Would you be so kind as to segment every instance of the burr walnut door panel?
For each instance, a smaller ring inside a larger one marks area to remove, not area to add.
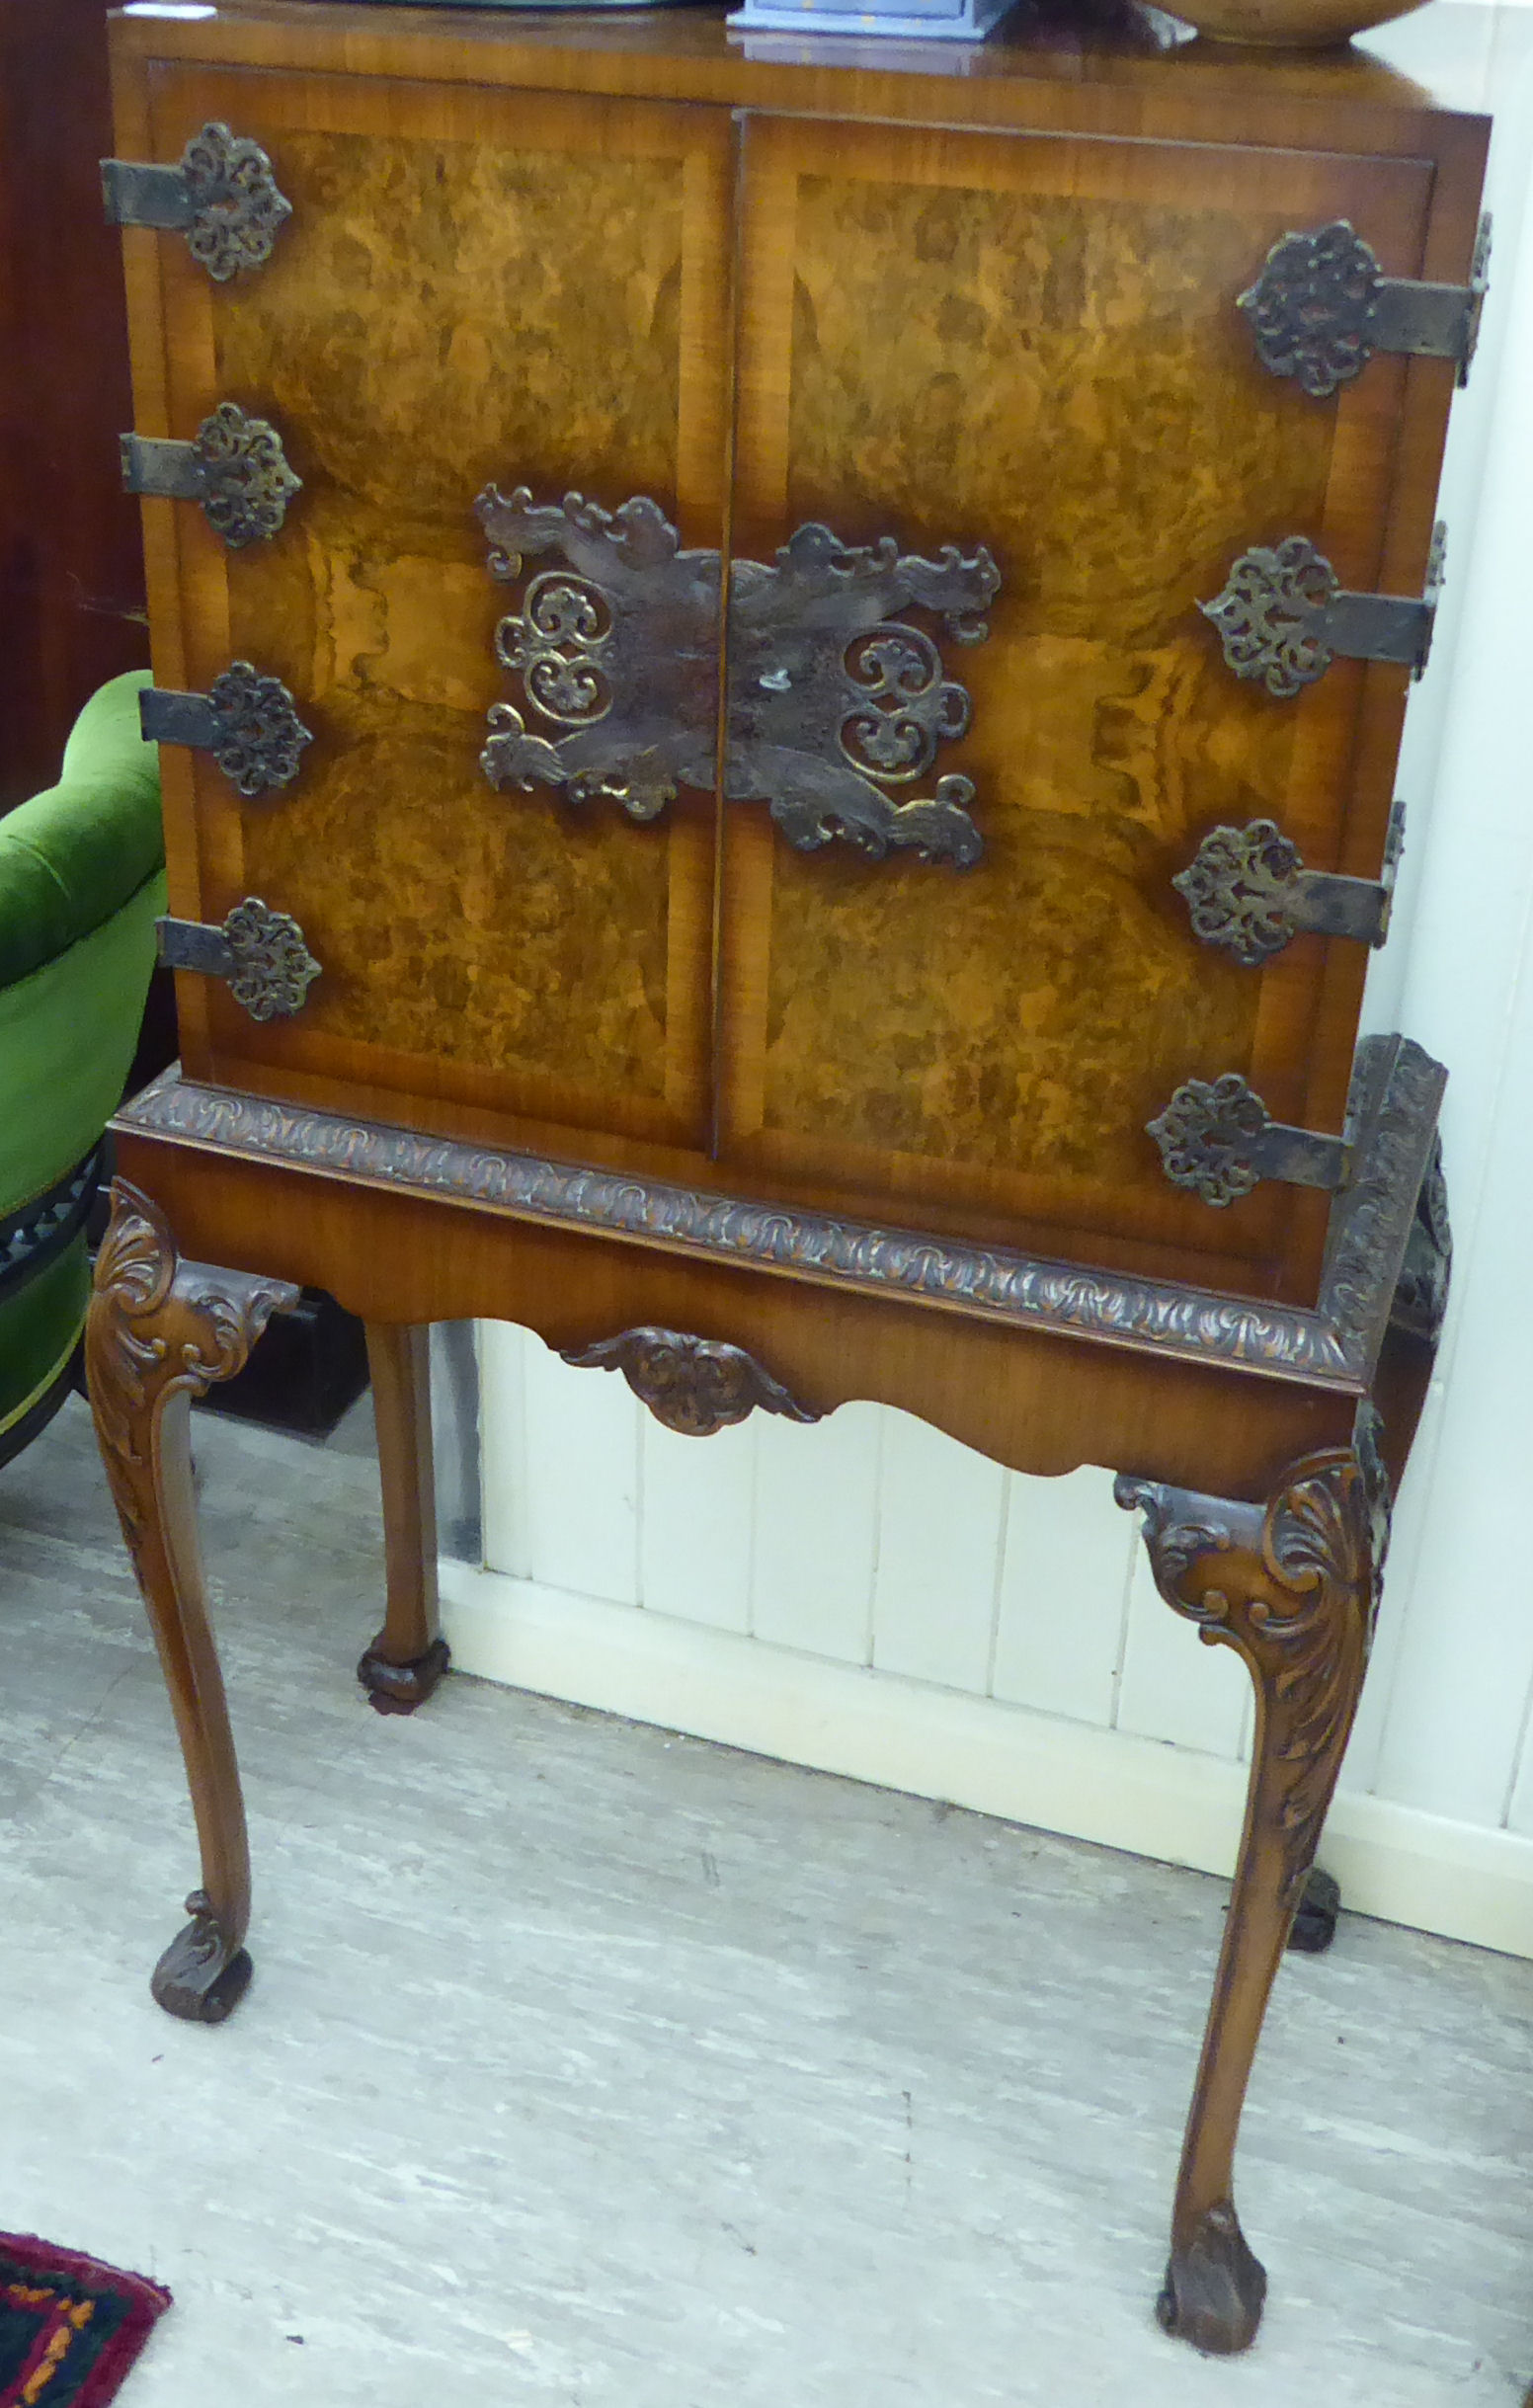
[[[203,689],[232,657],[283,680],[314,739],[287,790],[243,804],[206,756],[166,751],[174,911],[213,923],[250,893],[296,918],[323,971],[298,1017],[258,1026],[212,982],[181,980],[189,1068],[230,1084],[303,1098],[340,1097],[428,1125],[450,1103],[458,1124],[694,1145],[709,1129],[714,812],[711,796],[685,792],[659,825],[637,826],[606,801],[491,787],[479,767],[489,708],[514,692],[494,648],[509,590],[493,582],[473,503],[490,482],[557,505],[572,489],[612,509],[637,493],[654,497],[690,545],[721,546],[730,123],[724,112],[460,86],[157,67],[142,95],[147,155],[172,161],[202,121],[217,118],[264,145],[293,209],[264,270],[213,284],[174,234],[128,234],[138,328],[138,431],[186,439],[226,399],[274,423],[304,485],[276,539],[229,553],[187,502],[146,505],[161,682]]]
[[[1221,1212],[1169,1186],[1145,1126],[1184,1079],[1243,1072],[1279,1121],[1339,1130],[1366,953],[1301,936],[1262,973],[1196,942],[1172,879],[1217,824],[1274,818],[1314,868],[1379,875],[1407,671],[1341,662],[1292,702],[1235,679],[1196,602],[1216,596],[1242,550],[1305,533],[1353,589],[1376,589],[1397,492],[1396,454],[1412,409],[1426,411],[1432,474],[1452,369],[1415,387],[1401,361],[1380,357],[1337,398],[1320,402],[1262,369],[1236,301],[1283,232],[1348,216],[1396,276],[1419,273],[1432,174],[1420,161],[750,119],[745,128],[733,543],[761,560],[808,521],[856,545],[894,536],[902,553],[989,547],[1002,578],[983,643],[942,642],[945,672],[969,690],[969,730],[939,744],[920,795],[944,773],[968,777],[984,854],[969,868],[894,850],[872,861],[842,842],[797,851],[755,803],[724,811],[724,1152],[731,1163],[849,1195],[898,1199],[901,1215],[1128,1261],[1198,1265],[1252,1293],[1313,1294],[1327,1199],[1271,1186]],[[1421,540],[1408,568],[1421,590],[1429,516],[1413,494]]]

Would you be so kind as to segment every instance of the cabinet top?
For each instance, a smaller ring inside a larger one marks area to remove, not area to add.
[[[975,44],[730,33],[720,7],[567,13],[362,5],[362,0],[220,0],[191,9],[184,0],[132,0],[113,20],[117,53],[255,66],[412,76],[805,112],[1190,139],[1218,137],[1401,152],[1422,138],[1422,119],[1470,118],[1492,112],[1533,52],[1533,14],[1440,0],[1331,54],[1244,52],[1208,43],[1169,17],[1126,0],[1084,0],[1079,12],[1022,4],[989,40]]]

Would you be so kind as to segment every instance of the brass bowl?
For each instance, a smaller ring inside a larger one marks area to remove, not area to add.
[[[1354,34],[1401,17],[1421,4],[1421,0],[1192,0],[1191,6],[1175,0],[1175,14],[1212,41],[1271,49],[1314,48],[1342,43]]]

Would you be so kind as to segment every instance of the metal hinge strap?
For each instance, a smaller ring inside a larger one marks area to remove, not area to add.
[[[1342,590],[1332,565],[1306,536],[1290,535],[1272,547],[1256,546],[1235,559],[1221,594],[1196,605],[1219,629],[1226,665],[1243,681],[1258,681],[1277,698],[1290,698],[1321,678],[1337,657],[1407,665],[1419,678],[1426,665],[1441,583],[1445,530],[1440,522],[1434,529],[1424,594],[1418,599]]]
[[[101,165],[104,205],[108,223],[185,232],[192,254],[215,281],[227,281],[237,274],[263,267],[292,206],[277,186],[270,157],[255,140],[233,134],[226,123],[212,120],[191,138],[176,166],[107,158]]]
[[[271,910],[260,898],[246,897],[219,926],[163,916],[156,923],[159,957],[166,967],[212,976],[227,982],[236,1001],[257,1021],[291,1016],[302,1008],[309,987],[322,971],[310,952],[298,923],[290,916]]]
[[[1485,287],[1386,279],[1379,285],[1372,328],[1372,343],[1374,350],[1414,356],[1450,359],[1459,362],[1465,379],[1473,351]]]
[[[191,225],[196,206],[184,165],[172,166],[108,158],[101,162],[104,206],[107,223],[179,231]]]
[[[216,680],[206,694],[155,687],[144,688],[140,695],[140,728],[146,740],[209,751],[220,770],[243,797],[252,799],[289,785],[297,774],[302,753],[313,737],[298,718],[292,694],[280,681],[259,672],[248,662],[236,661]]]
[[[178,499],[201,500],[202,490],[202,469],[196,447],[192,442],[146,438],[130,433],[121,438],[123,488],[130,495]]]
[[[268,421],[247,415],[236,403],[223,402],[202,422],[193,442],[149,438],[131,432],[121,437],[123,485],[133,495],[199,501],[211,527],[231,550],[277,535],[283,522],[288,503],[302,483],[288,466],[279,433]]]
[[[1398,799],[1392,810],[1381,877],[1375,881],[1307,869],[1297,849],[1272,820],[1256,820],[1242,828],[1221,825],[1205,836],[1191,863],[1171,880],[1188,905],[1193,933],[1204,943],[1223,948],[1246,967],[1261,966],[1300,932],[1338,937],[1378,946],[1385,942],[1404,835],[1404,803]]]
[[[1488,281],[1492,221],[1488,213],[1481,218],[1469,281],[1463,285],[1385,278],[1372,249],[1343,218],[1307,233],[1288,232],[1274,245],[1257,280],[1236,302],[1250,322],[1259,359],[1272,374],[1292,378],[1314,397],[1325,398],[1357,375],[1376,352],[1457,360],[1460,385],[1465,384],[1476,346]]]
[[[1222,1208],[1240,1199],[1265,1179],[1334,1191],[1346,1183],[1351,1150],[1343,1139],[1276,1122],[1243,1077],[1231,1072],[1212,1082],[1189,1080],[1177,1088],[1163,1112],[1146,1127],[1160,1149],[1165,1173],[1172,1184],[1198,1194],[1206,1204]]]

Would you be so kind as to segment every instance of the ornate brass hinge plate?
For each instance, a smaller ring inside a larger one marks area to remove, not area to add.
[[[1466,383],[1476,345],[1488,280],[1493,220],[1483,215],[1467,286],[1384,278],[1373,250],[1343,218],[1307,233],[1288,232],[1274,245],[1258,278],[1236,301],[1250,323],[1260,361],[1274,374],[1295,379],[1312,397],[1325,398],[1358,374],[1375,352],[1446,358],[1459,362],[1458,384]]]
[[[253,799],[289,785],[297,774],[303,751],[313,738],[299,719],[291,692],[277,679],[258,672],[249,662],[235,661],[204,694],[149,686],[140,694],[140,722],[145,739],[209,751],[221,772],[244,798]]]
[[[189,141],[177,166],[108,159],[101,163],[105,210],[108,223],[185,232],[192,256],[220,283],[265,265],[292,205],[278,188],[269,155],[255,140],[233,134],[225,122],[209,121]]]
[[[302,487],[286,460],[280,435],[268,421],[248,415],[234,402],[223,402],[203,421],[192,442],[148,438],[130,432],[121,438],[124,489],[132,495],[194,500],[200,504],[210,527],[231,550],[274,537],[282,525],[289,501]]]
[[[1261,1099],[1239,1074],[1229,1073],[1212,1082],[1189,1080],[1177,1088],[1163,1112],[1146,1126],[1160,1150],[1166,1174],[1172,1184],[1190,1190],[1211,1206],[1224,1208],[1251,1191],[1260,1181],[1271,1180],[1334,1190],[1345,1184],[1350,1153],[1344,1140],[1274,1122]]]
[[[838,837],[877,859],[894,847],[968,867],[982,855],[983,840],[968,812],[974,789],[962,775],[939,776],[929,798],[901,796],[930,768],[939,745],[964,733],[971,711],[965,688],[947,678],[933,637],[891,614],[913,604],[936,616],[954,642],[979,643],[1001,578],[988,550],[945,547],[935,561],[901,553],[893,539],[853,548],[813,522],[799,528],[770,565],[742,559],[730,564],[725,799],[768,802],[772,819],[798,849],[816,849]],[[521,702],[494,705],[481,765],[497,788],[550,786],[577,803],[605,796],[641,822],[657,818],[682,784],[711,791],[716,777],[722,557],[714,551],[681,549],[679,533],[653,500],[636,496],[612,514],[572,494],[559,507],[535,506],[525,486],[506,495],[491,486],[476,503],[497,580],[520,582],[526,557],[554,552],[568,564],[527,579],[521,608],[501,621],[495,642],[502,664],[520,680]]]
[[[156,923],[160,959],[167,967],[209,975],[227,981],[234,999],[257,1021],[292,1016],[303,1007],[309,987],[322,971],[309,951],[300,926],[290,916],[270,909],[260,898],[248,897],[233,908],[220,926],[164,917]]]
[[[1303,535],[1290,535],[1273,547],[1255,547],[1236,558],[1220,596],[1197,606],[1219,629],[1226,665],[1243,681],[1258,681],[1277,698],[1290,698],[1321,678],[1337,657],[1409,665],[1417,679],[1425,668],[1442,576],[1445,529],[1440,522],[1434,530],[1425,590],[1420,600],[1341,590],[1332,564]]]
[[[1385,941],[1404,836],[1404,803],[1397,800],[1390,817],[1382,878],[1372,881],[1307,869],[1296,847],[1270,819],[1255,820],[1244,828],[1218,826],[1203,839],[1191,863],[1171,880],[1188,905],[1193,933],[1206,944],[1223,948],[1246,967],[1259,967],[1302,932],[1348,938],[1378,947]]]

